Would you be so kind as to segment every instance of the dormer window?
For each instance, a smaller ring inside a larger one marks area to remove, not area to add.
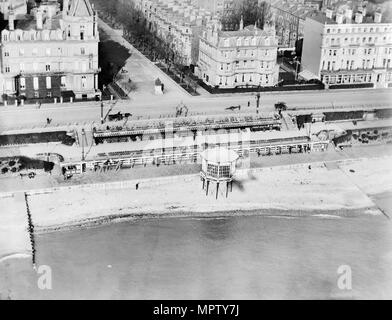
[[[80,27],[80,40],[84,40],[85,27],[86,26],[82,25]]]

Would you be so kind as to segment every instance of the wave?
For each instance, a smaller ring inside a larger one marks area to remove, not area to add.
[[[312,215],[312,217],[315,217],[329,219],[341,219],[344,217],[335,215],[327,214],[314,214],[316,215]]]
[[[16,253],[8,255],[7,255],[3,257],[0,257],[0,263],[2,263],[8,260],[13,259],[22,259],[31,258],[31,254],[21,253]]]

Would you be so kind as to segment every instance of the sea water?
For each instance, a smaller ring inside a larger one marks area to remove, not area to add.
[[[37,266],[48,266],[50,271],[50,288],[40,288],[37,284],[41,275],[33,270],[29,259],[11,259],[0,264],[0,291],[2,299],[28,298],[115,299],[299,299],[307,298],[332,299],[392,298],[392,222],[383,216],[363,216],[356,218],[337,218],[332,214],[309,217],[275,217],[257,216],[202,219],[194,218],[174,218],[128,221],[95,228],[45,234],[36,236],[37,248]],[[340,276],[350,276],[350,288],[342,288],[339,283]],[[351,272],[345,274],[339,273],[340,266],[347,266]]]

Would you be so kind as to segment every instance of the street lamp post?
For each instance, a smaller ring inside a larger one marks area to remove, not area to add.
[[[85,131],[83,127],[81,131],[82,135],[82,140],[81,138],[82,142],[82,161],[84,161],[85,160],[84,147]]]
[[[256,108],[256,112],[257,114],[259,113],[260,99],[260,92],[258,92],[256,96],[257,102]],[[259,88],[260,90],[260,87]]]

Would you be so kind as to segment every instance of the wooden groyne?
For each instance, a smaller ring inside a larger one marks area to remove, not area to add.
[[[35,267],[36,261],[36,254],[35,243],[34,230],[34,226],[32,220],[32,218],[29,206],[28,197],[27,193],[25,191],[24,196],[25,200],[27,217],[28,225],[28,230],[30,239],[32,254],[32,262],[34,267]]]

